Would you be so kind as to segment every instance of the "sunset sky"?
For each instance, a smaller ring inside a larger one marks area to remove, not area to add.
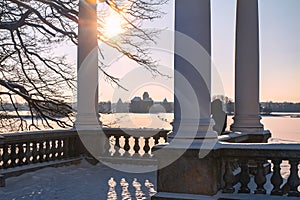
[[[261,80],[260,101],[287,101],[300,102],[300,11],[300,0],[261,0],[259,2],[260,20],[261,74]],[[214,66],[220,77],[217,81],[215,70],[214,72],[213,83],[222,84],[224,88],[223,94],[234,99],[234,61],[235,17],[236,0],[212,0],[212,55]],[[100,82],[100,95],[101,101],[111,100],[114,102],[120,95],[126,101],[137,95],[141,96],[146,89],[155,100],[161,100],[165,97],[172,101],[173,85],[172,80],[166,81],[169,83],[154,80],[150,83],[146,84],[141,83],[138,79],[147,80],[151,78],[151,74],[145,71],[138,75],[134,76],[131,75],[137,66],[131,61],[121,58],[112,64],[108,72],[120,78],[123,83],[137,84],[127,92],[121,91],[102,80]],[[163,18],[152,23],[145,24],[145,27],[154,28],[164,28],[173,30],[174,24],[174,1],[170,0],[170,4],[163,6],[163,11],[167,13]],[[172,53],[155,49],[152,56],[161,61],[163,68],[172,74],[173,60]],[[172,38],[161,38],[158,42],[163,43],[170,49],[172,48]],[[115,58],[115,54],[110,55],[109,50],[106,59],[110,62]]]
[[[260,0],[260,34],[261,38],[260,42],[261,50],[261,101],[289,101],[300,102],[300,13],[300,0]],[[213,59],[223,81],[226,95],[234,97],[234,86],[233,82],[234,78],[234,46],[235,0],[212,0],[213,30]]]

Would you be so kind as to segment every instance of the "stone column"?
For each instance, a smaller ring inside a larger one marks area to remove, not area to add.
[[[75,125],[77,129],[92,129],[99,128],[100,123],[99,119],[98,108],[98,54],[97,49],[98,45],[97,40],[97,30],[96,7],[96,0],[79,0],[79,16],[78,39],[78,77],[77,84],[78,82],[77,93],[77,117]]]
[[[183,142],[189,140],[194,139],[193,145],[199,145],[195,143],[202,143],[204,138],[209,139],[217,139],[217,134],[211,129],[214,123],[211,117],[211,23],[210,0],[190,0],[186,1],[182,0],[175,0],[175,28],[176,32],[175,37],[175,67],[174,85],[175,90],[174,105],[174,113],[173,132],[169,137],[170,140]]]
[[[259,94],[259,23],[258,0],[238,0],[237,3],[236,37],[235,76],[235,111],[234,122],[231,126],[231,130],[237,132],[256,133],[262,133],[264,129],[263,125],[260,123],[261,117],[260,117]]]
[[[214,146],[217,142],[217,133],[211,129],[214,123],[211,117],[211,48],[211,13],[210,0],[176,0],[175,3],[175,74],[174,78],[175,86],[175,97],[173,131],[169,136],[169,144],[155,147],[154,155],[158,159],[157,188],[158,193],[152,198],[153,200],[174,199],[191,199],[201,199],[201,195],[214,195],[219,190],[221,177],[220,168],[221,170],[220,161],[215,157]]]

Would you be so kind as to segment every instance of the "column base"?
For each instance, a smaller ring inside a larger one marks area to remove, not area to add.
[[[262,134],[264,130],[264,128],[263,124],[260,123],[261,117],[260,115],[238,115],[234,117],[233,116],[234,122],[230,127],[231,131],[234,132],[243,132],[251,134]]]
[[[169,144],[167,148],[172,148],[185,150],[188,149],[194,149],[201,150],[198,157],[203,157],[207,155],[207,150],[211,150],[218,141],[218,135],[213,129],[214,124],[214,120],[210,118],[198,120],[188,119],[183,119],[176,121],[172,123],[173,127],[173,131],[168,135],[168,140]]]
[[[178,140],[191,139],[196,139],[194,140],[201,139],[199,140],[206,139],[215,139],[219,136],[218,135],[213,129],[213,127],[215,123],[213,119],[211,118],[208,118],[204,119],[197,120],[193,119],[182,119],[176,120],[172,123],[173,129],[172,134],[171,132],[168,136],[168,141]]]
[[[96,130],[100,128],[102,128],[102,122],[99,120],[100,116],[98,113],[78,113],[76,117],[76,120],[74,124],[74,128],[78,130]]]

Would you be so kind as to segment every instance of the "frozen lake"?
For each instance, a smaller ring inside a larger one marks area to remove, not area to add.
[[[113,127],[128,128],[128,127],[133,128],[163,128],[169,130],[173,129],[170,123],[173,119],[173,114],[171,113],[145,114],[121,113],[113,113],[111,114],[101,114],[101,120],[105,123],[103,124],[108,124]],[[272,140],[275,140],[279,139],[288,142],[300,142],[300,118],[292,118],[288,116],[262,116],[262,122],[266,129],[270,130],[272,134]],[[228,126],[227,125],[227,130],[229,130],[229,126],[233,123],[232,116],[228,116],[227,122]],[[294,114],[300,114],[299,112]]]

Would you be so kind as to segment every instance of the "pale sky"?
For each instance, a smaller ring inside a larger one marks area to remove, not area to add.
[[[260,43],[261,49],[260,53],[261,57],[261,80],[260,101],[287,101],[300,102],[300,16],[300,0],[260,0],[260,9]],[[217,72],[220,76],[218,83],[222,82],[224,89],[224,94],[230,98],[234,98],[234,64],[235,12],[236,0],[212,0],[212,52],[213,62]],[[121,92],[101,79],[100,84],[100,96],[101,100],[112,100],[114,102],[118,95],[125,98],[131,98],[137,95],[141,96],[144,91],[148,90],[149,94],[156,100],[162,100],[165,96],[169,100],[173,99],[172,95],[173,89],[172,80],[165,81],[155,80],[148,84],[143,84],[137,85],[129,92]],[[122,83],[128,84],[127,80],[133,84],[138,84],[142,80],[147,80],[151,78],[150,73],[145,72],[132,78],[131,74],[137,72],[133,70],[137,67],[133,62],[121,58],[115,62],[108,71],[112,74],[124,80]],[[163,9],[167,14],[161,19],[155,22],[146,24],[145,27],[149,27],[173,29],[174,25],[174,0],[170,0],[169,5],[164,6]],[[160,60],[164,70],[168,71],[172,75],[173,61],[172,53],[156,49],[154,46],[153,54],[156,59]],[[159,42],[172,49],[172,38],[162,38]],[[116,54],[107,50],[107,60],[110,62],[115,59]],[[216,77],[214,72],[213,82]]]
[[[261,67],[261,95],[260,97],[261,101],[289,101],[300,102],[300,13],[300,0],[260,0],[260,25]],[[230,97],[234,97],[234,56],[235,4],[235,0],[212,0],[213,32],[213,56],[214,62],[221,75],[225,89],[225,94]]]

